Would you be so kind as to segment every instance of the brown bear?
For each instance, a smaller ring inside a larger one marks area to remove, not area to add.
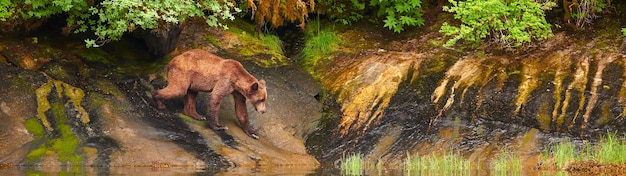
[[[187,51],[180,55],[173,58],[167,66],[167,73],[168,85],[163,89],[152,91],[153,98],[158,109],[166,109],[163,100],[185,96],[183,113],[198,120],[206,120],[212,129],[218,131],[227,129],[227,127],[223,126],[218,123],[218,111],[220,107],[221,100],[229,94],[233,94],[236,115],[244,132],[252,138],[258,139],[258,134],[250,127],[248,119],[246,104],[246,99],[259,113],[266,113],[266,107],[265,102],[267,98],[266,84],[264,80],[258,80],[249,73],[238,61],[222,58],[206,51],[197,49]],[[199,114],[196,110],[196,97],[199,92],[211,92],[208,103],[207,112],[208,119]]]

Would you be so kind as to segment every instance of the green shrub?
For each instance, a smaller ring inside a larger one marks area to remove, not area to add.
[[[454,13],[454,18],[461,21],[460,26],[452,26],[445,21],[439,32],[452,37],[443,45],[451,46],[461,39],[470,42],[474,42],[479,45],[483,39],[488,39],[505,47],[517,47],[535,40],[541,40],[549,38],[553,36],[550,26],[546,21],[544,10],[551,9],[555,4],[554,2],[538,3],[533,0],[505,1],[503,0],[477,0],[459,1],[449,0],[453,6],[444,6],[444,11]]]
[[[232,19],[235,17],[231,14],[231,10],[240,11],[236,8],[233,8],[234,4],[228,1],[208,0],[147,0],[143,1],[139,0],[109,0],[97,1],[71,0],[42,0],[14,1],[0,0],[0,21],[27,19],[35,18],[40,19],[50,17],[54,15],[64,14],[68,14],[67,23],[67,28],[76,33],[85,32],[89,31],[94,33],[97,39],[89,39],[85,40],[87,47],[96,47],[112,40],[118,40],[126,32],[132,31],[136,29],[152,29],[162,27],[161,25],[177,24],[190,17],[197,17],[205,19],[207,24],[211,26],[227,27],[219,22],[220,19]]]
[[[378,16],[385,16],[384,26],[396,32],[400,32],[404,30],[404,26],[420,26],[424,24],[421,11],[421,0],[371,0],[370,2],[372,6],[378,6]]]
[[[372,11],[376,12],[376,16],[384,18],[383,22],[385,27],[395,32],[399,32],[403,31],[405,26],[420,26],[424,24],[424,20],[422,17],[422,0],[369,0],[369,4],[366,0],[329,0],[319,4],[322,12],[322,13],[326,14],[332,19],[345,25],[363,19],[365,11]]]
[[[351,24],[356,21],[360,20],[364,17],[362,13],[365,8],[365,4],[360,2],[357,0],[350,0],[348,3],[344,0],[328,0],[318,3],[321,13],[327,14],[329,18],[337,22],[341,23],[345,25]]]

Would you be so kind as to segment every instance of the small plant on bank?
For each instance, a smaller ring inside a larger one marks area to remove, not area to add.
[[[576,157],[575,148],[576,147],[573,143],[568,140],[559,143],[555,146],[551,148],[551,153],[554,159],[556,165],[559,169],[563,168],[568,164],[573,161],[577,161]]]
[[[346,156],[342,157],[341,162],[341,171],[342,175],[363,175],[364,168],[363,167],[363,160],[360,154],[355,154],[347,157]]]
[[[317,66],[318,62],[329,56],[332,52],[336,51],[339,46],[340,42],[337,34],[333,31],[329,29],[320,29],[321,27],[318,19],[317,22],[310,23],[310,24],[306,31],[306,38],[305,46],[302,51],[303,53],[304,59],[301,64],[304,68],[311,72],[315,66]]]
[[[452,6],[445,6],[443,10],[449,12],[454,13],[454,18],[461,21],[460,26],[454,26],[444,22],[439,32],[453,37],[447,41],[444,46],[451,46],[462,40],[479,44],[485,39],[505,47],[518,47],[533,40],[541,40],[549,38],[553,36],[551,29],[545,18],[545,14],[544,10],[548,10],[557,4],[551,1],[543,3],[539,3],[534,0],[504,1],[502,0],[477,0],[459,1],[449,0]]]
[[[492,162],[493,169],[494,169],[496,174],[494,175],[521,175],[522,167],[521,160],[518,156],[511,152],[506,150],[500,150],[498,157],[494,160]]]
[[[421,175],[436,174],[449,175],[469,175],[471,170],[477,168],[472,168],[472,164],[471,161],[464,159],[461,155],[449,152],[441,156],[432,155],[428,156],[422,156],[416,155],[412,156],[407,153],[407,158],[405,162],[405,171],[406,175]]]
[[[422,17],[422,11],[421,0],[371,0],[370,5],[379,7],[377,14],[380,16],[385,16],[384,27],[399,33],[404,30],[404,26],[420,26],[424,24],[424,20]]]
[[[370,11],[375,12],[377,17],[382,18],[370,19],[374,22],[379,22],[382,20],[383,26],[398,33],[403,31],[405,26],[420,26],[424,24],[424,20],[422,16],[422,0],[352,0],[348,1],[332,0],[327,0],[320,4],[321,11],[337,22],[344,24],[350,24],[364,18],[365,14]]]
[[[593,158],[601,163],[626,163],[626,146],[623,139],[619,139],[616,134],[610,132],[604,140],[599,144],[597,151],[594,152],[594,156]]]
[[[568,140],[559,143],[551,148],[549,153],[554,160],[558,169],[566,168],[571,162],[588,161],[594,161],[598,163],[610,163],[619,164],[626,163],[626,144],[624,144],[624,139],[619,139],[615,133],[608,133],[606,138],[602,139],[600,143],[593,145],[589,143],[585,143],[582,147],[577,148],[575,144]]]

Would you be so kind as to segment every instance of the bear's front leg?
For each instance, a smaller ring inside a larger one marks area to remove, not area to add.
[[[248,119],[247,109],[246,102],[246,98],[240,93],[236,91],[235,90],[232,94],[234,99],[234,103],[236,114],[237,117],[239,121],[243,131],[249,136],[254,139],[258,139],[259,137],[256,131],[251,128]]]
[[[218,117],[220,106],[221,101],[225,95],[229,94],[233,90],[228,88],[228,83],[224,81],[219,81],[216,85],[211,93],[209,97],[207,112],[208,117],[207,121],[210,127],[211,128],[216,131],[226,130],[229,129],[225,126],[219,124]]]
[[[197,114],[196,103],[196,98],[198,93],[197,91],[189,90],[188,90],[186,96],[185,94],[184,108],[183,113],[188,116],[190,116],[197,120],[206,120],[206,118],[198,113]]]

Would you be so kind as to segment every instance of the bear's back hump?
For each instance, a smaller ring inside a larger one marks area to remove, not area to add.
[[[195,50],[190,50],[180,55],[173,58],[168,65],[170,67],[174,67],[183,70],[192,71],[196,71],[210,69],[214,69],[219,68],[220,63],[223,59],[220,58],[220,57],[206,51],[198,49],[193,49]]]

